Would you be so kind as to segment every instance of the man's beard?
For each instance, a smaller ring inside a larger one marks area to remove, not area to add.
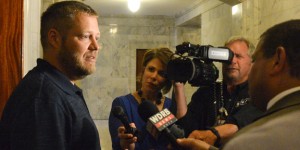
[[[94,65],[92,66],[88,66],[84,64],[85,63],[80,60],[80,56],[75,52],[73,52],[69,50],[63,45],[62,45],[61,49],[58,55],[58,59],[66,74],[71,80],[75,80],[82,79],[88,75],[92,74],[95,70],[96,69]]]

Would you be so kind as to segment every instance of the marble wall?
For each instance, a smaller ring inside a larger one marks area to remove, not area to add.
[[[182,27],[174,28],[174,18],[158,16],[154,16],[152,17],[138,17],[134,18],[120,17],[99,17],[99,23],[101,35],[101,43],[103,44],[103,48],[100,52],[97,64],[97,70],[94,74],[79,82],[80,87],[83,88],[87,104],[94,119],[108,119],[112,101],[118,96],[124,95],[134,91],[136,87],[136,49],[147,49],[159,47],[169,47],[173,52],[175,49],[176,43],[180,43],[184,41],[189,41],[197,43],[200,41],[200,29],[196,29],[191,27]]]
[[[201,15],[201,40],[202,38],[201,43],[203,45],[212,45],[216,47],[221,46],[223,46],[225,41],[232,35],[231,24],[232,26],[231,6],[230,6],[226,4],[223,4],[202,14]],[[215,64],[219,70],[219,77],[218,81],[222,79],[221,67],[221,63],[215,63]]]
[[[29,0],[24,0],[24,21],[23,46],[22,44],[23,50],[23,75],[27,74],[27,72],[35,66],[36,66],[36,58],[37,58],[41,57],[41,53],[40,36],[40,19],[41,9],[40,11],[42,1],[36,1],[35,3],[31,3],[33,2]]]
[[[92,75],[83,80],[80,84],[81,88],[83,88],[87,104],[94,119],[107,119],[111,108],[111,104],[114,98],[118,96],[124,95],[135,90],[135,86],[136,80],[135,81],[136,69],[136,49],[147,49],[159,47],[171,47],[173,44],[172,34],[174,33],[173,22],[173,18],[157,17],[138,18],[116,17],[99,17],[99,23],[101,35],[100,41],[103,43],[103,49],[100,51],[97,63],[97,71]]]
[[[226,4],[222,4],[200,13],[202,26],[201,28],[193,27],[185,27],[175,26],[176,19],[167,17],[136,17],[132,18],[120,17],[100,17],[99,23],[101,34],[101,42],[104,48],[100,50],[99,58],[97,64],[97,70],[94,74],[79,82],[79,86],[83,89],[86,100],[92,116],[95,120],[101,137],[102,149],[110,149],[110,139],[108,131],[107,121],[112,101],[115,97],[126,94],[135,90],[136,49],[145,49],[159,47],[168,47],[175,52],[175,46],[185,41],[202,45],[209,44],[216,46],[222,46],[225,40],[233,35],[242,35],[249,38],[256,45],[261,33],[273,25],[280,22],[292,19],[300,19],[300,0],[240,0],[243,2],[235,6],[238,9],[234,15],[232,12],[233,6]],[[24,41],[23,45],[24,67],[24,75],[36,65],[35,59],[42,56],[39,38],[39,27],[40,21],[38,15],[50,4],[59,0],[42,0],[37,2],[29,0],[24,0]],[[187,99],[189,99],[196,88],[186,84]],[[214,2],[206,0],[207,3]],[[222,66],[216,63],[219,68]]]
[[[208,43],[217,46],[223,45],[227,38],[233,35],[241,35],[248,38],[255,46],[258,41],[261,34],[268,28],[278,23],[292,19],[300,19],[300,0],[286,0],[282,1],[272,0],[242,0],[243,2],[237,5],[231,6],[227,4],[223,4],[208,11],[201,14],[202,18],[201,37],[201,43],[206,44]],[[217,67],[221,69],[221,64],[216,63]],[[237,9],[235,14],[233,13],[234,9]],[[222,79],[221,73],[219,78]]]
[[[145,49],[159,47],[168,47],[174,51],[176,45],[184,41],[188,41],[194,43],[203,45],[208,44],[215,46],[222,46],[225,40],[233,35],[242,35],[247,37],[255,44],[256,44],[262,32],[274,24],[291,19],[300,18],[300,0],[286,0],[282,1],[272,0],[243,0],[243,2],[235,6],[231,6],[227,4],[222,4],[201,13],[202,28],[192,27],[185,27],[175,26],[176,19],[172,18],[159,16],[154,17],[135,17],[131,18],[121,17],[101,17],[99,23],[101,34],[101,41],[103,48],[100,52],[99,58],[97,64],[97,72],[78,83],[83,89],[85,93],[88,106],[94,119],[107,119],[111,105],[112,100],[116,97],[134,91],[135,87],[136,49]],[[58,0],[43,0],[38,3],[34,3],[29,0],[24,0],[25,7],[24,20],[24,43],[23,47],[24,51],[24,74],[36,65],[35,60],[42,55],[39,40],[39,15],[50,4]],[[188,100],[195,89],[187,84],[186,88]],[[233,7],[237,7],[238,11],[234,14],[232,14]],[[114,29],[118,29],[116,33],[112,33]],[[215,63],[220,68],[220,63]]]
[[[300,1],[298,0],[286,0],[282,1],[272,0],[248,0],[243,2],[243,29],[242,34],[246,35],[252,39],[255,43],[257,43],[259,39],[259,37],[265,30],[274,25],[278,23],[292,19],[300,19]]]
[[[115,97],[126,94],[135,90],[136,54],[136,49],[146,49],[160,47],[168,47],[174,52],[176,44],[182,43],[184,41],[188,41],[194,43],[200,43],[201,29],[196,27],[174,27],[175,18],[165,17],[161,16],[128,18],[124,17],[107,17],[103,16],[99,18],[99,23],[101,34],[101,43],[103,47],[100,51],[99,58],[97,64],[97,71],[92,75],[82,81],[78,82],[79,86],[84,90],[84,92],[88,106],[94,119],[107,119],[108,117],[112,101]],[[61,0],[42,0],[37,3],[28,0],[24,0],[24,18],[24,42],[23,46],[24,66],[24,75],[36,65],[36,59],[42,57],[42,51],[39,32],[40,28],[40,15],[51,4]],[[194,89],[187,85],[187,98],[190,99],[190,97],[194,91]]]

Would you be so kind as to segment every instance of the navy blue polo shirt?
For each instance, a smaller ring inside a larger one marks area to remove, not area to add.
[[[49,150],[101,150],[98,131],[90,115],[80,88],[72,84],[68,78],[63,74],[44,60],[38,58],[37,62],[37,66],[30,71],[22,80],[10,97],[5,107],[1,121],[0,128],[0,149],[8,148],[13,149],[34,150],[32,149]]]

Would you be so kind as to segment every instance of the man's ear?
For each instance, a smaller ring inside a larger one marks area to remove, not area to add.
[[[53,49],[58,49],[61,45],[61,39],[62,39],[59,32],[55,29],[54,30],[53,28],[49,30],[48,33],[48,41],[51,47],[55,48]]]
[[[280,46],[281,47],[277,47],[276,51],[273,57],[273,62],[272,73],[270,74],[275,74],[284,70],[285,68],[286,62],[287,60],[286,55],[286,51],[284,47]]]

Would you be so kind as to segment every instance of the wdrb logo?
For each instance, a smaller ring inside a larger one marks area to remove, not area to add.
[[[165,109],[158,113],[150,117],[149,120],[154,124],[156,128],[160,131],[164,129],[168,126],[172,124],[177,121],[176,117],[167,109],[165,107]]]

